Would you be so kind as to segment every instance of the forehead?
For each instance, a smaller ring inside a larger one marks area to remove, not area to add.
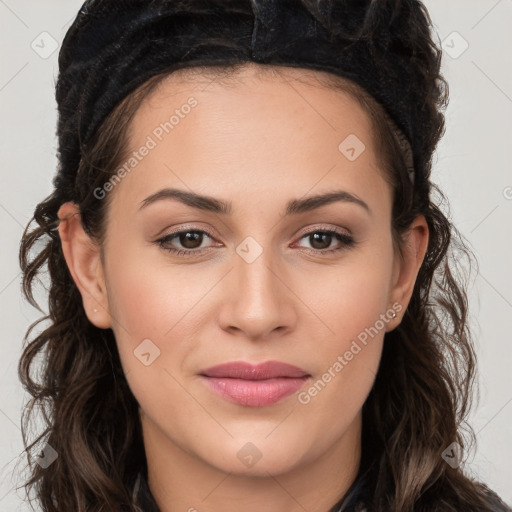
[[[370,119],[353,93],[354,89],[364,91],[354,82],[327,72],[303,68],[263,65],[252,63],[245,63],[232,68],[198,67],[180,69],[166,76],[146,98],[141,104],[131,125],[132,129],[130,135],[134,138],[139,131],[147,131],[151,128],[144,122],[149,121],[153,122],[157,116],[183,104],[192,95],[202,101],[199,109],[195,109],[194,118],[211,113],[219,109],[236,119],[238,109],[255,112],[262,111],[268,116],[272,110],[283,124],[289,119],[311,118],[316,117],[316,124],[323,124],[323,129],[337,131],[336,120],[341,113],[345,121],[371,134],[372,128]],[[253,116],[251,120],[258,121],[261,116]],[[161,118],[168,121],[169,116]]]
[[[115,195],[123,195],[132,202],[142,195],[153,192],[157,182],[197,190],[219,191],[219,195],[237,183],[263,191],[271,187],[297,188],[295,196],[302,196],[320,180],[324,186],[357,183],[359,187],[372,185],[379,173],[370,118],[351,94],[330,84],[339,78],[327,73],[300,68],[272,67],[251,64],[229,72],[212,69],[189,68],[172,73],[142,102],[130,124],[128,150],[136,152],[151,140],[151,149],[116,189]],[[347,141],[356,143],[356,151],[363,151],[357,159],[349,160],[343,152]]]

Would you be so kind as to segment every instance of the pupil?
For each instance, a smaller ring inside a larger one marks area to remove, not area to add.
[[[329,246],[331,242],[332,235],[329,234],[315,233],[310,236],[312,236],[314,241],[318,241],[319,238],[323,237],[327,237],[328,241],[328,243],[322,247],[315,247],[314,243],[312,243],[312,246],[316,249],[321,249],[329,247]]]
[[[185,247],[189,249],[192,249],[198,247],[193,243],[197,242],[198,238],[202,235],[200,233],[194,232],[187,232],[187,233],[180,235],[180,243]],[[190,247],[189,243],[193,244]]]

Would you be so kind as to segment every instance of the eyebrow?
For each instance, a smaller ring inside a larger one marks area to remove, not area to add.
[[[232,203],[209,196],[201,195],[193,192],[172,188],[164,188],[150,195],[142,201],[139,211],[160,200],[176,200],[190,207],[219,214],[228,215],[232,213]],[[287,203],[285,216],[301,214],[337,202],[344,202],[359,205],[369,213],[371,213],[369,206],[363,200],[348,192],[341,190],[331,192],[317,195],[301,199],[295,199],[291,200]]]

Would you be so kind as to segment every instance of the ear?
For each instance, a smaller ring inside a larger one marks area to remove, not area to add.
[[[389,323],[391,330],[399,324],[408,305],[412,295],[419,270],[422,264],[428,247],[429,235],[429,230],[428,225],[423,215],[420,215],[415,218],[410,227],[403,235],[404,241],[400,251],[396,252],[393,270],[392,286],[390,294],[390,304],[400,304],[403,308],[397,310],[397,317]]]
[[[70,202],[62,204],[58,212],[59,222],[59,232],[64,256],[71,275],[82,296],[82,300],[85,312],[91,323],[100,328],[111,328],[111,321],[104,277],[103,266],[100,255],[100,246],[92,240],[83,229],[78,204]]]

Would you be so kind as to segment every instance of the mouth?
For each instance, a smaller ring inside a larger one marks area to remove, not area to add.
[[[244,406],[255,407],[267,406],[276,403],[300,389],[311,376],[305,370],[283,362],[271,361],[257,365],[245,362],[237,361],[215,366],[201,371],[200,376],[208,388],[227,400]]]

